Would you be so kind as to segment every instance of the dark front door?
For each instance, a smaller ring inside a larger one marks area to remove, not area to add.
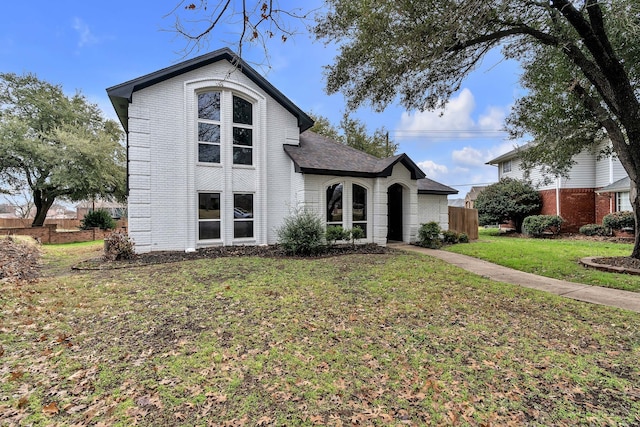
[[[402,241],[403,237],[403,220],[402,222],[403,214],[402,210],[403,200],[403,187],[399,184],[394,184],[388,188],[388,231],[387,240],[392,241]]]

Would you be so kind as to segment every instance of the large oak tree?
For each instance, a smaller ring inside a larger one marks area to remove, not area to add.
[[[327,67],[327,89],[329,93],[343,92],[352,110],[366,104],[379,111],[397,100],[408,110],[431,110],[444,106],[466,78],[492,49],[501,48],[505,57],[520,61],[524,70],[522,84],[530,92],[517,103],[506,125],[514,137],[529,135],[538,147],[525,155],[529,164],[545,164],[556,173],[563,173],[571,164],[571,157],[586,148],[608,140],[631,179],[631,202],[639,226],[640,204],[640,95],[638,86],[640,55],[640,0],[375,0],[326,0],[314,30],[318,38],[339,48],[335,63]],[[286,34],[280,31],[289,16],[272,1],[236,2],[229,0],[188,4],[185,10],[200,11],[203,4],[209,6],[207,24],[202,31],[186,34],[191,42],[205,38],[225,16],[242,16],[240,42],[262,40],[261,35]],[[640,259],[640,233],[636,225],[636,239],[632,256]]]
[[[640,58],[640,1],[556,0],[551,1],[519,0],[433,0],[429,1],[363,0],[327,0],[328,10],[315,29],[317,36],[329,43],[338,43],[340,50],[334,64],[327,68],[327,88],[330,93],[339,91],[345,94],[352,109],[367,104],[380,111],[397,99],[408,109],[433,109],[443,106],[490,50],[500,46],[505,57],[519,60],[524,67],[523,84],[530,92],[518,101],[508,124],[514,136],[530,135],[540,148],[529,153],[530,164],[548,162],[555,171],[562,172],[570,165],[572,155],[607,138],[631,179],[631,202],[635,212],[637,225],[640,212],[640,95],[638,87],[638,65]],[[640,235],[636,226],[636,239],[632,256],[640,259]]]
[[[65,95],[61,87],[41,80],[32,74],[18,75],[10,73],[0,73],[0,190],[11,194],[27,186],[32,194],[36,212],[32,226],[42,226],[49,209],[58,198],[77,201],[99,197],[108,198],[123,198],[126,184],[126,153],[121,141],[123,135],[118,124],[112,120],[105,120],[98,106],[89,102],[84,96],[78,93],[70,97]]]

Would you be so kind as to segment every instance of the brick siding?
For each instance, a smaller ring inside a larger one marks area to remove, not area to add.
[[[594,190],[590,188],[584,188],[580,189],[560,189],[560,215],[565,221],[562,226],[562,232],[578,233],[579,228],[583,225],[596,222],[596,196]],[[546,215],[556,215],[556,190],[544,190],[539,192],[542,197],[543,205],[541,210],[541,214]]]

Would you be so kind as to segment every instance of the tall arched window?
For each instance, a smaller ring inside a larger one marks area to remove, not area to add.
[[[352,188],[352,227],[362,229],[364,233],[364,237],[367,237],[367,190],[363,187],[353,183]]]
[[[343,183],[340,183],[329,186],[326,191],[327,211],[326,222],[328,226],[343,226]]]

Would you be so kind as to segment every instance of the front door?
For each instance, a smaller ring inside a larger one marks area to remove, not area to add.
[[[403,214],[402,210],[403,202],[403,187],[399,184],[394,184],[388,188],[388,228],[387,241],[403,241]]]

